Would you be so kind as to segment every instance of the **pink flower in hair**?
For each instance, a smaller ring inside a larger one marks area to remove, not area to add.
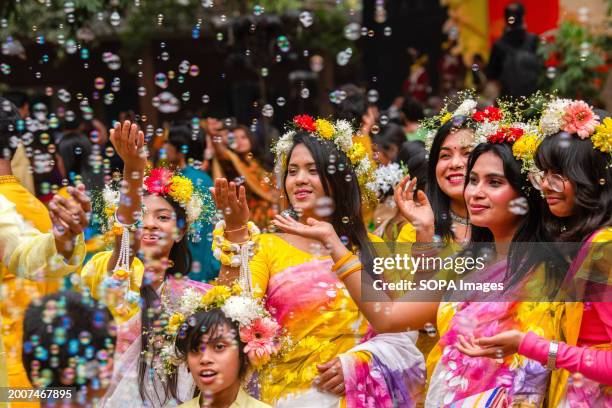
[[[148,193],[152,194],[163,195],[167,195],[170,193],[171,181],[173,176],[173,172],[166,168],[160,167],[152,169],[149,176],[144,180],[144,184]]]
[[[582,139],[586,139],[594,132],[595,128],[599,123],[599,118],[592,110],[586,102],[582,101],[572,101],[567,107],[561,119],[562,123],[561,130],[571,133],[576,133]]]
[[[264,364],[269,360],[270,356],[278,351],[277,337],[279,330],[279,325],[272,319],[265,317],[254,321],[249,325],[240,328],[240,338],[246,345],[244,351],[248,356],[252,363],[257,366]]]

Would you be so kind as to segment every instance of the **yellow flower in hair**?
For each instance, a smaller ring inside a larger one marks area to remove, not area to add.
[[[440,119],[441,125],[443,125],[447,122],[452,118],[452,113],[450,112],[446,112]]]
[[[185,321],[185,316],[182,314],[178,312],[174,314],[169,318],[167,327],[167,331],[171,333],[176,333],[180,327]]]
[[[606,117],[601,124],[595,127],[595,132],[591,138],[591,140],[595,148],[605,153],[612,153],[612,118]]]
[[[358,142],[353,144],[351,148],[347,154],[351,162],[354,164],[360,161],[364,158],[366,154],[366,150],[363,144]]]
[[[187,204],[190,200],[192,196],[194,188],[192,182],[187,178],[183,176],[176,175],[171,178],[170,192],[169,195],[177,202],[181,204]]]
[[[232,294],[231,290],[228,286],[219,285],[215,286],[203,295],[201,302],[202,306],[208,306],[217,307],[225,303],[225,302]]]
[[[332,124],[328,121],[324,119],[317,119],[315,123],[316,129],[318,134],[324,138],[327,139],[331,139],[335,132],[335,130]]]
[[[535,152],[541,141],[536,135],[528,134],[521,137],[513,144],[512,148],[513,154],[516,159],[524,161],[526,160],[530,160],[535,156]]]

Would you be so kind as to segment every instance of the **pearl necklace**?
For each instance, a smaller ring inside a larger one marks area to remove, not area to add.
[[[450,212],[451,218],[453,222],[456,222],[462,225],[469,226],[470,224],[469,220],[466,218],[460,216],[455,213],[451,210]]]

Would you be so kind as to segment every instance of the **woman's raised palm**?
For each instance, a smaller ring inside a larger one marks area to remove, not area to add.
[[[227,230],[232,230],[240,228],[247,224],[249,220],[250,214],[249,208],[246,199],[246,191],[244,186],[242,185],[237,188],[236,183],[232,182],[228,182],[226,178],[217,178],[215,181],[215,187],[210,190],[213,196],[217,209],[223,212]]]

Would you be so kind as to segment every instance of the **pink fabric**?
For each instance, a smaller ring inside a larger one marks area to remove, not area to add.
[[[557,368],[563,368],[573,373],[577,372],[592,380],[605,385],[612,385],[612,350],[600,350],[578,346],[568,346],[567,344],[560,342],[556,362]],[[534,334],[529,331],[519,346],[519,354],[531,359],[535,360],[545,365],[547,362],[550,341]],[[607,303],[604,309],[607,313],[612,312],[612,304]],[[612,326],[605,326],[608,332],[612,331]],[[607,316],[608,320],[612,317],[612,313]]]

